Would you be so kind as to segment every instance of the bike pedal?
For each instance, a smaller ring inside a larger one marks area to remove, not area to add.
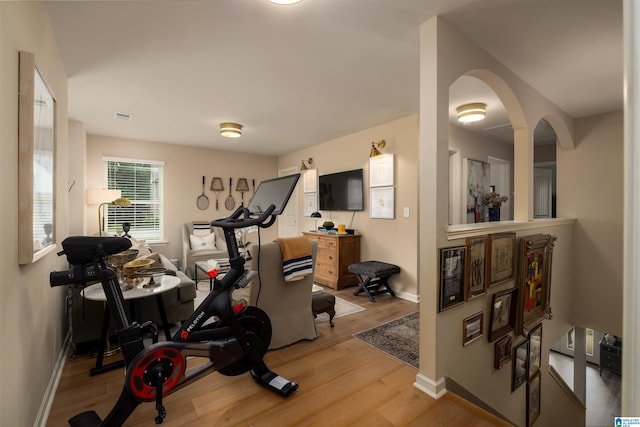
[[[253,378],[260,383],[268,388],[284,397],[288,397],[289,396],[299,389],[299,385],[297,381],[290,381],[282,377],[271,371],[269,371],[264,374],[260,376],[252,370],[251,373]]]

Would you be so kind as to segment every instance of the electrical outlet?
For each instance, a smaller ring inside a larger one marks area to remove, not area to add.
[[[408,207],[404,207],[403,210],[403,214],[405,218],[409,218],[410,216],[410,208]]]

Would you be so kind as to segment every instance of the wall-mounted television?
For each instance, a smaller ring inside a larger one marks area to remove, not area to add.
[[[319,176],[319,210],[345,211],[360,211],[364,209],[363,169],[357,169],[348,171],[329,174]]]

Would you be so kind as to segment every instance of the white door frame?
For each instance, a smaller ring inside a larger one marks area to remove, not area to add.
[[[293,191],[285,209],[280,216],[281,217],[278,221],[278,237],[293,237],[299,235],[297,224],[298,224],[298,196],[297,185],[295,191]],[[278,170],[278,177],[286,176],[298,173],[299,171],[298,167],[291,167]]]
[[[500,220],[502,221],[511,219],[511,206],[513,198],[511,190],[511,181],[510,177],[511,171],[511,161],[489,156],[488,161],[490,165],[490,185],[495,186],[495,190],[498,194],[507,196],[508,200],[504,202],[500,210]]]

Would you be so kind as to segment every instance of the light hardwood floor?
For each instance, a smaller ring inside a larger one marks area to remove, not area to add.
[[[418,310],[417,304],[388,296],[379,296],[374,304],[362,295],[357,297],[352,295],[354,288],[348,288],[334,293],[367,309],[335,320],[335,328],[330,328],[328,322],[318,324],[320,335],[315,341],[303,341],[282,349],[268,352],[265,359],[270,368],[285,377],[297,380],[301,388],[290,398],[282,398],[258,385],[246,374],[231,378],[214,373],[163,399],[168,414],[164,426],[301,426],[496,426],[509,425],[450,393],[436,401],[414,387],[417,370],[356,339],[352,335]],[[66,363],[48,420],[48,426],[65,426],[69,417],[86,410],[94,410],[104,418],[120,394],[124,377],[122,368],[90,378],[89,371],[96,360],[83,356],[72,356]],[[130,426],[154,425],[155,408],[153,403],[144,403],[137,408],[126,424]]]

